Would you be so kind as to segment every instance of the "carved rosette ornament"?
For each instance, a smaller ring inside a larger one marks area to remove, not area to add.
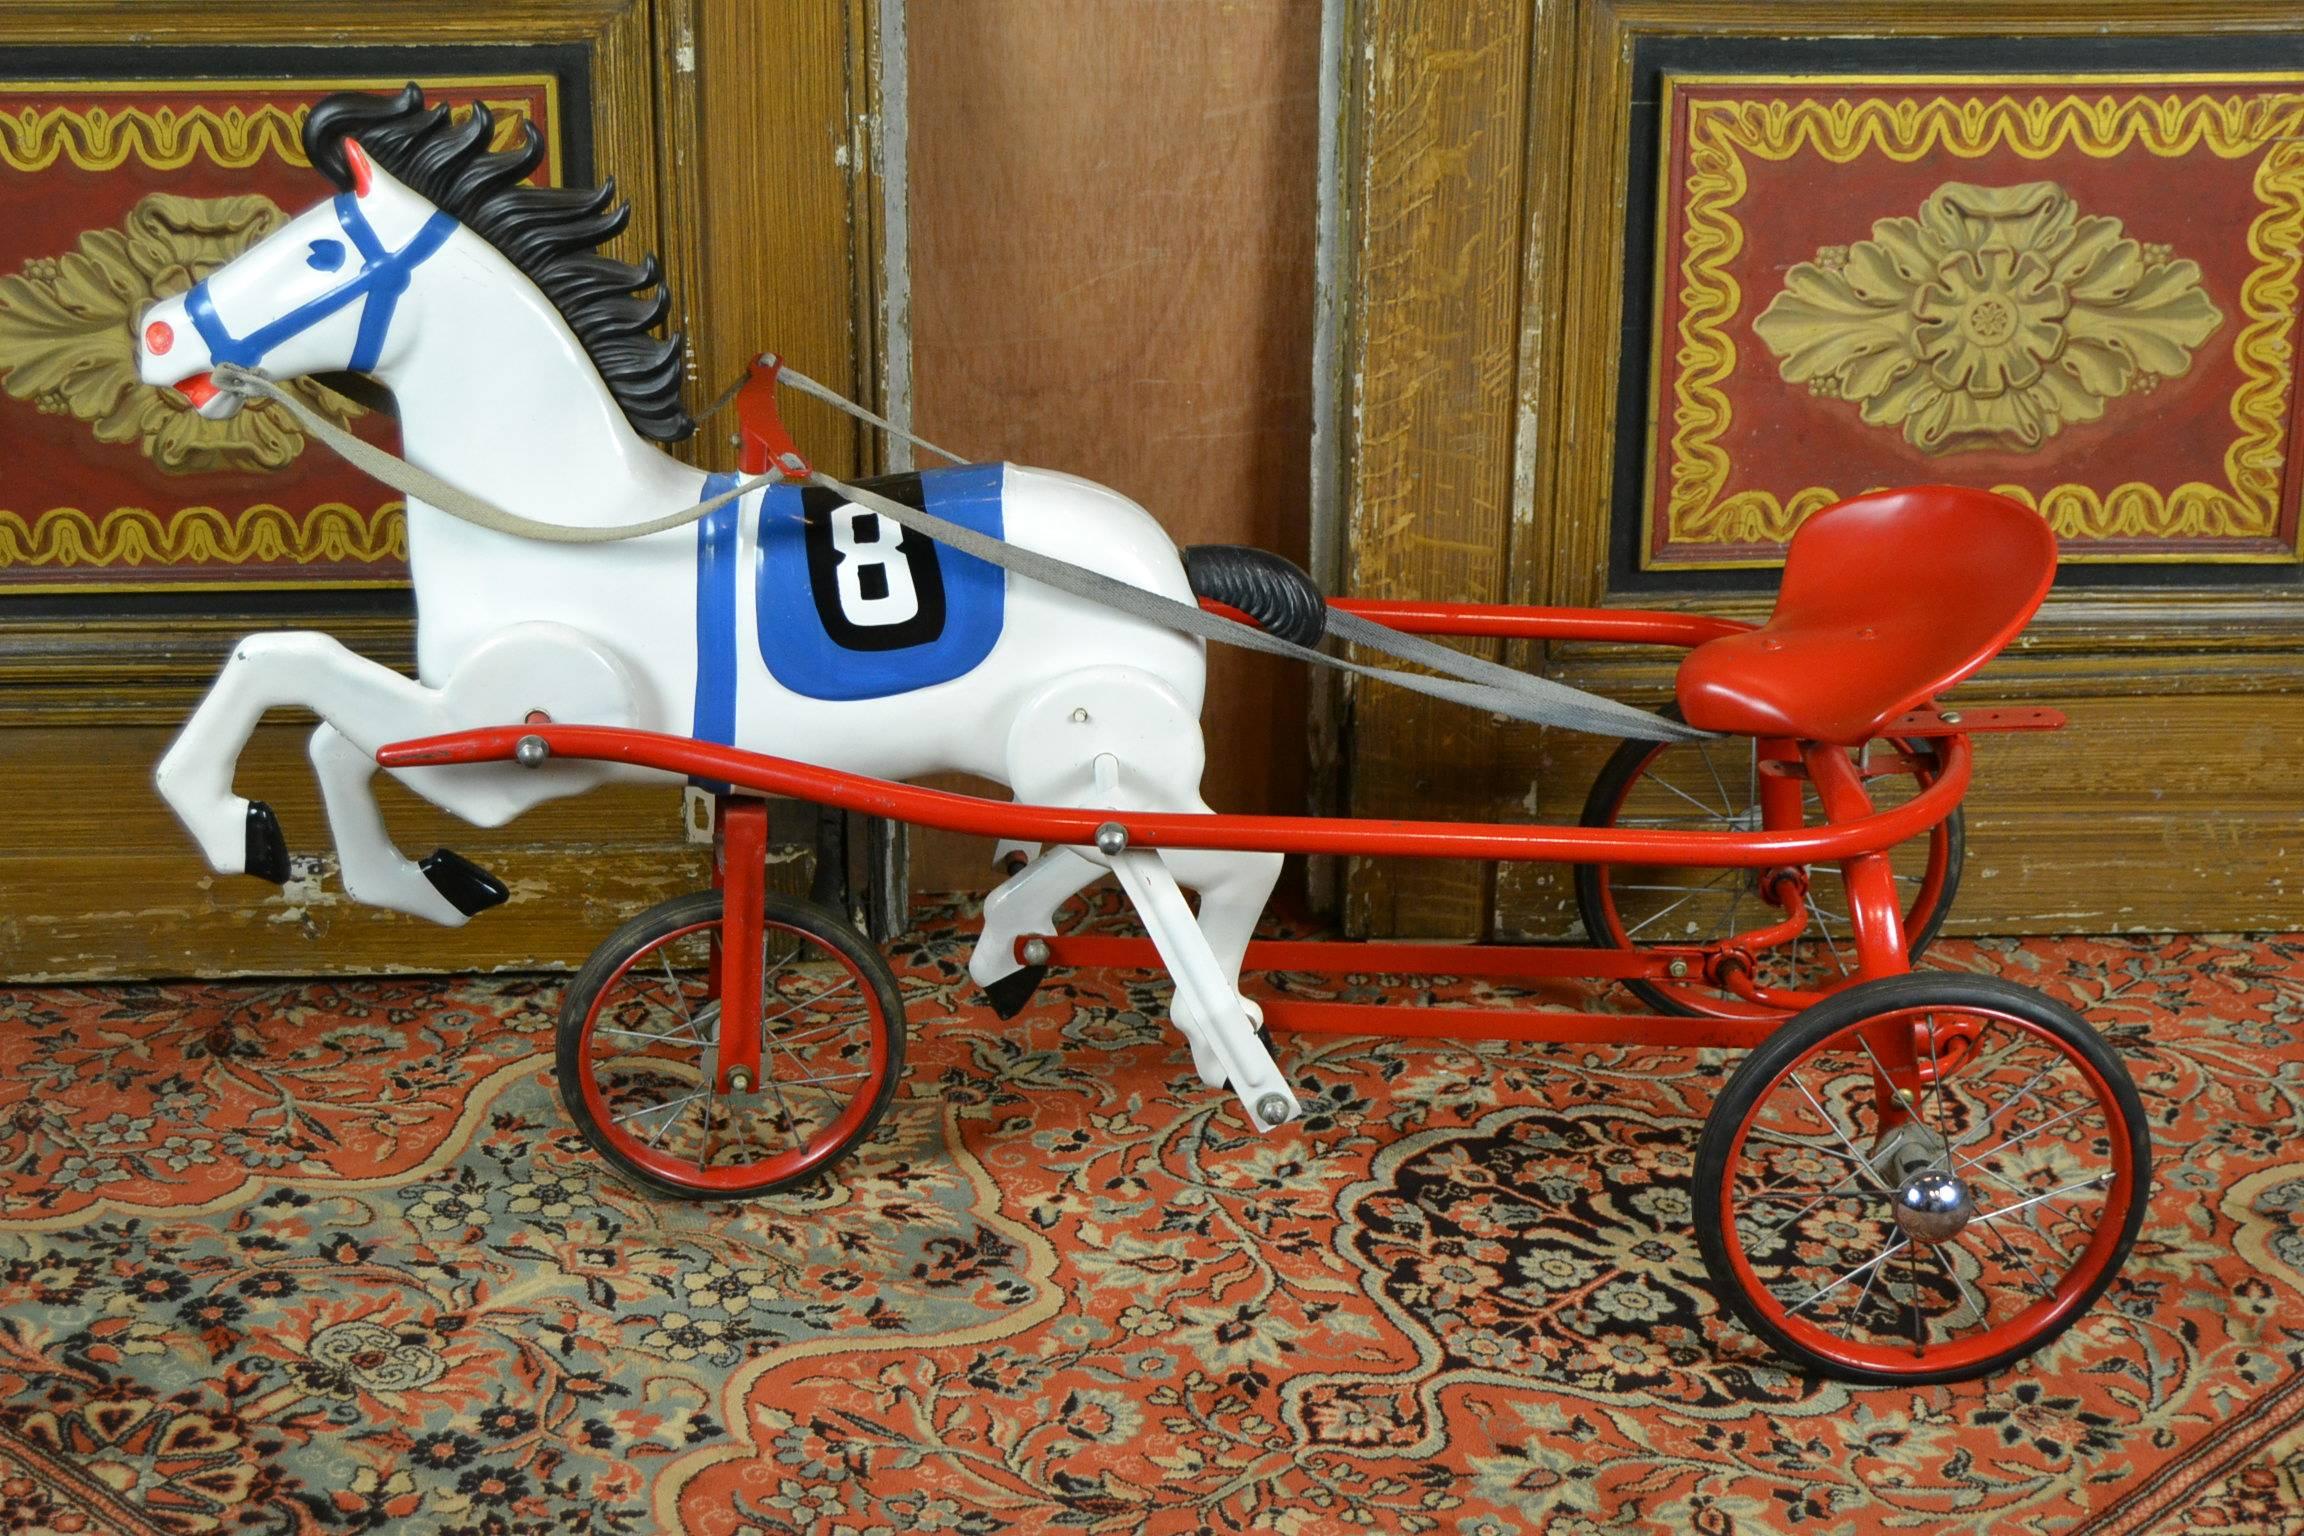
[[[2035,449],[2069,425],[2100,419],[2111,402],[2187,372],[2196,350],[2224,319],[2203,288],[2198,264],[2128,238],[2118,218],[2083,214],[2068,192],[2051,181],[1994,188],[1954,182],[1938,187],[1917,214],[1877,221],[1871,240],[1820,250],[1815,261],[1797,264],[1753,329],[1778,358],[1782,376],[1822,397],[1852,402],[1868,425],[1899,429],[1910,444],[1928,454]]]
[[[18,273],[0,277],[0,388],[48,413],[73,415],[106,443],[135,443],[158,468],[178,475],[223,470],[274,472],[299,457],[306,437],[282,411],[243,411],[221,422],[202,418],[177,394],[140,385],[135,367],[135,318],[155,300],[182,292],[287,221],[291,216],[263,195],[197,199],[152,192],[136,203],[118,228],[87,231],[73,252],[29,261]],[[287,386],[339,424],[365,413],[361,407],[306,379]]]

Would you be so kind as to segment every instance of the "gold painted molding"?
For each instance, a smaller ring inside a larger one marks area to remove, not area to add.
[[[1806,149],[1843,165],[1869,152],[1908,162],[1935,151],[1973,159],[2000,148],[2037,162],[2071,149],[2105,160],[2137,149],[2168,158],[2202,147],[2224,159],[2263,155],[2252,182],[2262,206],[2247,235],[2254,267],[2238,295],[2242,318],[2231,353],[2246,382],[2229,404],[2237,435],[2224,454],[2225,485],[2191,481],[2168,489],[2133,481],[2104,494],[2085,484],[2058,484],[2037,495],[2022,485],[1994,487],[2039,509],[2065,539],[2270,538],[2278,529],[2300,272],[2304,274],[2304,150],[2291,142],[2304,132],[2304,90],[2215,98],[2136,95],[2025,100],[2005,95],[1926,101],[1691,103],[1686,231],[1681,252],[1657,252],[1680,273],[1682,313],[1675,339],[1684,362],[1673,382],[1670,486],[1663,510],[1669,540],[1676,544],[1782,544],[1807,515],[1866,487],[1810,485],[1784,498],[1758,487],[1724,495],[1731,468],[1720,443],[1733,417],[1723,385],[1737,367],[1737,349],[1725,326],[1743,299],[1726,267],[1744,245],[1736,210],[1745,193],[1742,153],[1783,161]],[[1754,327],[1782,357],[1801,343],[1782,306],[1823,274],[1803,263]],[[2182,551],[2165,555],[2081,547],[2067,550],[2069,560],[2290,561],[2293,553]],[[1665,81],[1665,123],[1676,93],[1711,85],[1764,86],[1794,77],[1684,76]],[[1976,76],[1929,76],[1896,82],[1953,88],[1984,83]],[[1774,565],[1770,559],[1669,562],[1674,569]],[[2111,84],[2210,76],[2106,77]],[[1651,426],[1650,460],[1665,424],[1659,411]],[[1876,396],[1864,402],[1866,421],[1875,421]]]
[[[131,160],[152,169],[180,169],[199,157],[224,168],[245,169],[270,156],[299,167],[307,163],[300,140],[305,109],[265,104],[251,112],[235,108],[220,111],[203,101],[180,110],[131,104],[114,109],[60,106],[0,113],[0,163],[14,171],[32,173],[47,170],[61,157],[82,171],[112,172]],[[85,87],[130,88],[147,95],[180,91],[213,94],[221,87],[254,86],[269,90],[322,92],[376,87],[376,77],[275,80],[250,76],[247,80],[147,80],[75,82]],[[481,80],[451,76],[433,77],[433,85],[450,88],[509,83],[535,84],[542,90],[557,121],[557,77],[509,75]],[[514,128],[510,118],[500,117],[492,149],[509,148]],[[519,102],[482,97],[501,114],[516,113]],[[558,153],[547,164],[557,181]]]
[[[116,508],[99,519],[78,508],[55,508],[33,521],[0,508],[0,566],[86,566],[107,568],[204,563],[232,565],[255,562],[373,562],[406,558],[404,503],[391,499],[370,510],[332,501],[298,513],[273,503],[256,503],[231,514],[210,506],[173,510],[166,518],[144,508]],[[329,582],[329,586],[404,586],[398,577]],[[287,577],[268,584],[285,589],[309,588],[319,583]],[[75,593],[108,590],[103,585],[76,583],[66,590]],[[236,582],[237,588],[268,583]]]

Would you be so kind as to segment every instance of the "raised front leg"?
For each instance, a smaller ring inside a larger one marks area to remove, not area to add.
[[[392,841],[371,788],[376,765],[372,757],[328,723],[320,725],[310,739],[308,753],[321,787],[345,892],[364,904],[388,908],[448,926],[460,926],[477,913],[506,901],[509,892],[496,878],[451,850],[442,847],[420,861],[407,858]]]
[[[386,667],[355,654],[329,636],[314,632],[279,632],[241,640],[205,697],[154,771],[157,790],[193,836],[211,867],[224,874],[250,873],[280,883],[289,877],[287,849],[270,807],[235,794],[233,784],[238,759],[266,710],[303,705],[330,720],[357,718],[427,719],[438,695]]]
[[[258,635],[241,643],[156,770],[156,784],[216,870],[286,880],[287,845],[269,808],[233,792],[234,769],[252,731],[269,708],[301,705],[324,720],[309,752],[320,780],[348,891],[360,899],[454,926],[505,898],[502,885],[448,849],[411,862],[392,846],[372,794],[373,753],[388,742],[481,725],[516,723],[536,714],[559,720],[603,724],[631,724],[631,687],[621,667],[576,630],[540,623],[510,627],[472,650],[443,689],[428,688],[313,632]],[[588,789],[604,776],[598,765],[569,762],[532,771],[501,765],[413,770],[399,776],[425,798],[476,825],[498,825],[543,800]]]

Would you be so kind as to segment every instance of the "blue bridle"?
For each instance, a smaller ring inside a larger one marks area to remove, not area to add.
[[[436,210],[400,250],[386,252],[353,193],[342,193],[332,199],[341,227],[361,255],[362,267],[349,282],[301,305],[244,337],[234,337],[215,312],[205,279],[186,294],[186,311],[214,362],[253,368],[274,348],[350,304],[364,299],[356,345],[346,368],[360,373],[372,370],[380,356],[397,302],[408,286],[414,268],[435,253],[457,226],[450,214]]]

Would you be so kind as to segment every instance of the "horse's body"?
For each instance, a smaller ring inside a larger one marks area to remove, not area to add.
[[[158,785],[218,871],[279,873],[277,824],[232,788],[235,761],[266,708],[300,704],[323,718],[311,742],[347,890],[359,899],[451,924],[480,909],[469,865],[407,859],[391,844],[372,796],[373,752],[391,740],[543,717],[689,734],[882,778],[961,770],[1005,783],[1026,800],[1146,809],[1205,810],[1200,795],[1201,642],[1035,584],[974,571],[977,632],[990,648],[862,692],[806,657],[827,655],[821,632],[844,621],[827,602],[872,624],[918,607],[902,531],[842,504],[812,509],[832,542],[810,547],[841,584],[790,555],[779,579],[762,539],[797,537],[799,493],[771,488],[699,524],[616,544],[546,545],[480,529],[412,500],[406,515],[417,614],[418,676],[413,682],[314,633],[258,635],[242,643],[158,770]],[[355,126],[336,141],[307,134],[316,165],[337,161],[356,190],[307,211],[184,296],[154,306],[140,332],[143,379],[180,388],[209,416],[240,408],[206,381],[214,364],[233,361],[279,378],[356,367],[391,387],[409,460],[459,488],[532,519],[574,526],[619,526],[705,499],[708,479],[649,443],[567,315],[606,281],[594,268],[548,270],[559,304],[494,242],[446,215],[360,150]],[[962,482],[992,496],[1001,537],[1186,602],[1192,594],[1175,547],[1148,513],[1114,492],[1070,476],[1009,466],[923,475],[925,495]],[[1178,1002],[1204,1076],[1223,1081],[1200,1018],[1238,1039],[1250,1017],[1231,982],[1280,861],[1266,854],[1186,853],[1165,856],[1173,879],[1202,893],[1198,932],[1154,934],[1215,959],[1228,985]],[[622,770],[561,763],[416,770],[400,775],[413,789],[468,820],[488,826]],[[1047,930],[1057,906],[1110,862],[1088,851],[1050,849],[987,902],[986,936],[970,969],[987,985],[1017,972],[1016,935]],[[445,115],[405,96],[374,157],[450,135]],[[937,565],[957,619],[966,557],[938,550]],[[464,157],[477,175],[502,158],[471,150]]]

